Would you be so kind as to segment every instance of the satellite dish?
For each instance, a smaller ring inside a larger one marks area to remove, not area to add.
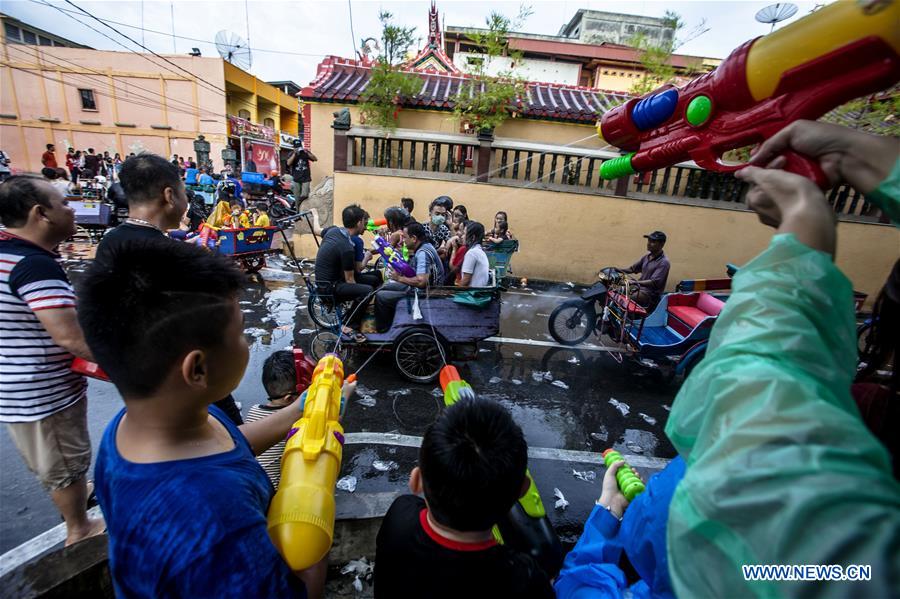
[[[221,57],[228,62],[244,70],[248,70],[252,63],[251,51],[247,42],[236,33],[225,30],[220,30],[215,37],[215,45]]]
[[[755,18],[758,22],[771,25],[770,33],[774,28],[775,24],[791,17],[797,13],[798,7],[792,3],[776,3],[765,7],[756,13]]]

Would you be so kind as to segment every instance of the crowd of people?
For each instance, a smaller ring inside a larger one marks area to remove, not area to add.
[[[486,234],[482,223],[469,219],[466,206],[455,204],[450,196],[439,196],[429,204],[427,221],[420,223],[412,214],[415,205],[413,198],[401,198],[401,206],[388,207],[383,214],[386,225],[373,232],[393,250],[404,257],[414,275],[401,272],[394,268],[384,268],[384,278],[379,273],[366,271],[373,258],[380,259],[373,251],[366,251],[361,235],[367,230],[371,215],[357,204],[348,206],[342,210],[342,226],[322,229],[322,242],[317,254],[315,275],[318,294],[337,303],[350,302],[351,306],[343,333],[361,342],[366,340],[364,332],[359,329],[367,307],[374,300],[375,333],[388,330],[393,320],[395,307],[401,299],[436,286],[454,286],[464,288],[481,288],[490,286],[489,260],[483,246],[510,239],[505,211],[495,214],[495,223],[502,226],[505,233],[501,240]]]
[[[900,587],[900,490],[887,449],[868,431],[850,394],[856,368],[852,286],[832,262],[837,245],[835,216],[820,190],[808,180],[782,170],[784,151],[793,150],[818,161],[831,183],[848,182],[900,224],[900,163],[896,141],[818,123],[797,122],[765,142],[739,177],[751,184],[746,204],[777,231],[766,249],[735,275],[732,294],[712,331],[707,356],[693,371],[674,400],[666,432],[679,455],[630,503],[615,482],[619,463],[606,470],[599,497],[577,544],[554,579],[530,557],[497,543],[490,529],[527,489],[528,448],[522,431],[502,404],[481,398],[467,398],[446,409],[425,433],[409,483],[410,494],[395,498],[377,534],[374,579],[375,597],[671,597],[802,594],[889,597]],[[244,423],[231,395],[247,368],[248,349],[238,295],[245,277],[234,265],[195,245],[173,241],[165,232],[177,228],[190,204],[178,166],[161,157],[143,154],[127,159],[118,173],[130,208],[130,220],[105,235],[77,293],[56,259],[54,248],[74,232],[74,216],[59,188],[37,176],[15,176],[0,185],[0,295],[4,304],[0,414],[21,455],[65,517],[67,545],[108,530],[109,566],[116,593],[125,597],[322,596],[326,562],[293,573],[269,539],[265,518],[276,484],[278,448],[302,410],[311,369],[289,352],[277,352],[265,362],[262,384],[269,401],[254,407]],[[414,290],[452,283],[476,288],[486,280],[482,245],[511,239],[506,213],[497,213],[490,232],[446,195],[432,200],[425,223],[413,219],[414,202],[407,198],[383,213],[388,225],[379,234],[399,255],[406,249],[415,277],[393,273],[385,284],[363,270],[372,255],[355,240],[367,229],[369,214],[356,204],[343,208],[342,226],[326,229],[316,263],[317,285],[361,310],[374,293],[377,326],[390,326],[391,305]],[[68,369],[73,355],[100,364],[126,403],[105,430],[94,468],[94,486],[105,520],[91,520],[86,513],[91,446],[86,427],[86,379]],[[741,571],[748,564],[860,564],[872,566],[870,581],[750,583]],[[655,287],[665,235],[648,234],[648,255],[630,268]],[[879,300],[880,326],[896,322],[898,282],[893,280]],[[896,328],[880,337],[896,351]],[[888,409],[896,416],[896,371]],[[341,394],[346,403],[355,390],[348,383]]]

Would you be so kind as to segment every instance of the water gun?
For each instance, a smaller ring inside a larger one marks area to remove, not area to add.
[[[383,218],[379,219],[373,219],[371,218],[367,220],[366,229],[371,232],[376,232],[382,227],[387,226],[387,219]]]
[[[493,534],[497,541],[514,549],[531,555],[552,580],[559,572],[563,562],[563,550],[559,539],[551,525],[538,490],[530,472],[525,470],[530,484],[528,490],[513,506],[509,513],[493,527]],[[466,381],[462,380],[456,367],[449,365],[443,367],[440,373],[440,381],[444,394],[445,405],[450,406],[463,399],[476,397],[472,388]]]
[[[612,179],[666,167],[688,159],[711,171],[732,172],[745,165],[724,165],[720,159],[725,152],[763,142],[796,119],[816,119],[851,99],[888,88],[900,79],[900,1],[837,1],[771,34],[750,40],[733,51],[713,72],[702,75],[681,88],[668,84],[640,98],[634,98],[604,114],[597,132],[606,142],[630,153],[601,164],[601,178]],[[816,162],[795,152],[787,152],[785,170],[813,179],[823,190],[829,183]]]
[[[389,243],[380,237],[376,237],[374,249],[384,260],[385,264],[391,268],[400,275],[411,278],[416,276],[415,270],[407,261],[402,258],[398,252],[391,247]]]
[[[332,544],[335,514],[334,490],[342,459],[343,429],[339,421],[341,406],[341,390],[344,377],[343,364],[336,354],[328,354],[319,360],[314,371],[301,418],[295,422],[289,434],[282,459],[281,482],[268,510],[268,532],[273,543],[292,570],[299,571],[318,563],[328,552]]]
[[[636,471],[629,465],[624,460],[620,453],[612,449],[608,449],[601,454],[607,468],[618,462],[623,462],[624,464],[616,473],[617,482],[620,490],[629,502],[645,490],[645,486],[638,476]]]
[[[93,378],[109,382],[111,380],[102,368],[96,363],[85,360],[81,358],[75,357],[71,366],[71,371]]]

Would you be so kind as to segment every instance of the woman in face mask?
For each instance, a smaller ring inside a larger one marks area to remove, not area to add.
[[[452,199],[447,196],[440,196],[432,201],[429,207],[429,222],[426,228],[426,233],[429,241],[437,250],[442,259],[446,259],[447,251],[447,246],[452,234],[447,224],[450,217],[450,211],[453,205]]]

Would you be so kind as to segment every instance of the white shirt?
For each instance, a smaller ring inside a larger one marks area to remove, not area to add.
[[[477,244],[467,249],[466,253],[463,260],[462,271],[463,274],[471,274],[472,276],[469,286],[474,287],[487,287],[489,280],[489,263],[488,258],[480,244]]]

